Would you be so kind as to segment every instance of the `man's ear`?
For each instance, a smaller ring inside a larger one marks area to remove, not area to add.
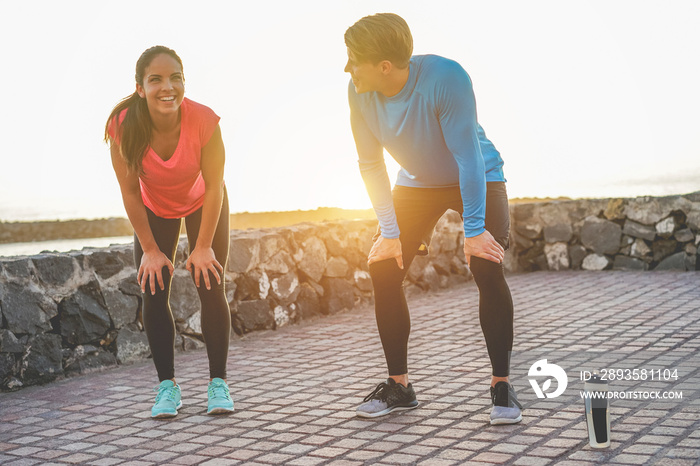
[[[379,63],[381,72],[385,75],[389,74],[393,68],[393,64],[388,60],[383,60],[383,61]]]

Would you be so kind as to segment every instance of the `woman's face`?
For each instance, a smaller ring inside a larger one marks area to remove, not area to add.
[[[149,111],[154,116],[158,115],[167,116],[173,113],[177,113],[184,97],[184,79],[182,69],[180,65],[174,58],[167,54],[159,54],[154,58],[146,69],[144,74],[143,83],[136,83],[136,90],[141,97],[146,99]]]

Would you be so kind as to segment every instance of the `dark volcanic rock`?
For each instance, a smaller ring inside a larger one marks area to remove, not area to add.
[[[25,354],[22,359],[21,368],[21,377],[25,385],[31,385],[51,381],[63,373],[62,362],[61,336],[53,334],[43,334],[30,338]]]
[[[563,223],[544,227],[544,234],[545,242],[550,243],[562,242],[566,243],[571,240],[573,234],[573,230],[570,224]]]
[[[440,276],[436,270],[433,264],[428,264],[425,268],[422,275],[418,281],[418,285],[427,290],[439,290],[441,287],[441,281]]]
[[[264,262],[261,261],[261,268],[269,274],[286,274],[294,270],[294,261],[289,253],[282,249],[270,257]]]
[[[326,231],[321,236],[326,246],[328,254],[339,257],[344,257],[348,254],[349,244],[344,232],[339,227],[334,227]]]
[[[666,258],[657,265],[654,269],[658,271],[663,270],[687,270],[686,257],[687,256],[685,252],[679,252]]]
[[[0,386],[3,386],[5,380],[16,375],[15,370],[15,355],[10,353],[0,353]]]
[[[338,278],[330,278],[326,277],[320,282],[324,289],[324,295],[321,299],[322,312],[325,314],[332,314],[344,309],[351,309],[354,305],[354,288],[351,283],[344,279]]]
[[[682,242],[687,242],[695,240],[695,236],[689,228],[687,228],[676,231],[674,236],[677,241]]]
[[[569,248],[569,256],[571,260],[571,269],[579,269],[583,261],[587,254],[585,247],[578,245],[574,245]]]
[[[87,345],[85,346],[79,346],[74,349],[71,355],[64,364],[64,369],[66,373],[79,373],[81,374],[107,367],[114,366],[118,364],[117,358],[111,353],[103,349]]]
[[[255,330],[274,329],[274,316],[269,302],[265,300],[255,300],[253,301],[243,301],[239,303],[238,308],[237,316],[243,326],[243,330],[247,332]]]
[[[43,282],[50,285],[62,285],[72,277],[77,267],[77,263],[73,257],[62,254],[43,254],[41,255],[32,257],[32,261],[37,272],[39,279]]]
[[[125,294],[126,294],[138,297],[142,296],[141,295],[141,291],[137,281],[136,272],[134,275],[126,278],[119,282],[118,289]]]
[[[259,238],[255,238],[231,237],[228,267],[229,270],[236,273],[244,273],[248,272],[257,266],[259,258],[260,248],[260,242]]]
[[[298,264],[298,269],[312,280],[316,282],[320,281],[324,274],[327,262],[327,253],[325,245],[319,238],[311,237],[302,243],[302,256]]]
[[[68,344],[73,345],[88,343],[100,340],[110,328],[111,322],[109,314],[105,308],[98,283],[94,281],[80,287],[70,296],[62,300],[59,305],[60,327],[60,334]]]
[[[260,242],[260,263],[266,263],[283,251],[286,251],[286,242],[283,236],[279,234],[274,233],[272,234],[266,234],[261,237]]]
[[[236,289],[234,294],[236,300],[243,301],[266,299],[268,295],[271,286],[268,275],[263,271],[255,270],[240,276],[236,279]]]
[[[112,320],[114,327],[118,329],[126,325],[135,321],[137,317],[138,307],[138,300],[135,296],[129,295],[113,289],[104,289],[103,294],[108,312]]]
[[[122,364],[133,362],[146,358],[150,355],[150,350],[147,337],[145,331],[140,331],[135,324],[130,324],[121,328],[115,341],[117,360]]]
[[[24,347],[12,332],[8,330],[4,329],[0,329],[0,353],[20,353],[24,352]]]
[[[625,234],[633,237],[645,239],[651,241],[655,239],[657,233],[655,228],[651,226],[643,225],[636,222],[630,220],[626,220],[624,225],[623,232]]]
[[[12,277],[20,278],[24,279],[30,276],[29,260],[28,262],[26,259],[6,259],[1,261],[4,270]]]
[[[318,296],[311,285],[307,283],[302,283],[300,287],[300,291],[296,301],[297,306],[302,319],[308,319],[312,317],[317,316],[321,313],[321,304]]]
[[[620,248],[620,242],[622,234],[622,230],[620,226],[613,222],[595,217],[588,217],[583,226],[581,232],[581,240],[584,246],[598,254],[614,254],[618,252]]]
[[[662,239],[655,241],[652,245],[653,260],[658,262],[675,253],[677,248],[678,244],[675,240],[671,239]]]
[[[55,302],[32,288],[15,282],[8,282],[0,286],[0,305],[4,319],[7,323],[7,328],[15,334],[30,334],[41,333],[52,329],[50,321],[57,313],[57,307]]]
[[[633,257],[642,258],[649,256],[652,250],[643,239],[637,238],[631,246],[630,249],[629,255]]]
[[[372,282],[371,277],[368,272],[360,270],[355,271],[353,276],[355,283],[359,290],[365,292],[369,292],[373,290],[373,286]]]
[[[536,243],[519,234],[515,230],[511,230],[511,246],[514,245],[521,249],[527,249],[531,247]]]
[[[522,236],[528,239],[533,240],[540,238],[543,228],[543,226],[539,223],[516,223],[515,227],[515,231]]]
[[[191,337],[192,336],[182,335],[183,343],[182,347],[184,351],[190,351],[207,348],[206,347],[205,343],[197,338]]]
[[[343,278],[347,275],[349,268],[347,261],[341,257],[331,257],[327,263],[325,272],[325,276],[335,278]]]
[[[185,270],[177,269],[176,268],[171,286],[170,302],[173,315],[176,320],[183,321],[187,320],[190,316],[201,310],[201,306],[197,289],[189,272]],[[203,281],[200,281],[200,286],[204,286]]]
[[[613,269],[626,270],[645,270],[648,268],[648,264],[642,260],[622,255],[617,255],[614,259],[613,265]]]
[[[131,246],[125,246],[123,247],[114,247],[108,250],[102,250],[96,249],[87,253],[87,259],[89,264],[101,278],[106,279],[120,272],[127,267],[134,267],[133,250]]]

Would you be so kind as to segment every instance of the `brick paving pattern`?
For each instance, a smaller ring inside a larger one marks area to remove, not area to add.
[[[372,309],[363,308],[274,331],[258,333],[232,341],[229,362],[229,380],[237,411],[229,416],[206,416],[207,361],[205,351],[176,355],[176,376],[183,389],[183,407],[176,419],[161,421],[149,419],[156,377],[150,361],[0,395],[0,463],[10,465],[59,464],[122,465],[174,464],[179,465],[279,464],[302,465],[418,464],[423,465],[488,464],[542,465],[617,464],[691,465],[700,463],[700,348],[700,274],[692,272],[613,272],[542,272],[509,277],[516,309],[516,349],[546,348],[583,354],[592,348],[602,352],[623,351],[641,361],[643,356],[668,366],[690,367],[669,388],[683,391],[683,400],[614,400],[611,407],[612,445],[599,451],[588,446],[583,403],[576,395],[548,405],[529,401],[521,424],[506,426],[488,425],[490,367],[478,321],[478,295],[474,283],[410,299],[413,329],[410,344],[411,377],[422,405],[417,409],[372,420],[356,418],[353,409],[386,374]],[[522,396],[529,388],[527,380],[514,379]]]

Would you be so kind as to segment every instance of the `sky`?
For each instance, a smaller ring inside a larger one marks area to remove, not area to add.
[[[700,81],[700,1],[507,1],[489,0],[383,1],[343,0],[154,2],[125,0],[119,2],[0,0],[0,81],[4,111],[0,115],[0,220],[91,218],[125,215],[103,134],[105,121],[114,104],[134,91],[134,66],[141,52],[157,43],[175,49],[184,61],[187,97],[211,107],[220,117],[227,158],[225,175],[232,212],[309,209],[319,207],[370,208],[360,175],[348,118],[345,30],[364,15],[391,11],[404,17],[413,31],[415,54],[433,53],[457,60],[473,78],[479,121],[503,156],[510,197],[604,197],[676,194],[700,190]],[[388,162],[392,180],[399,167]]]

